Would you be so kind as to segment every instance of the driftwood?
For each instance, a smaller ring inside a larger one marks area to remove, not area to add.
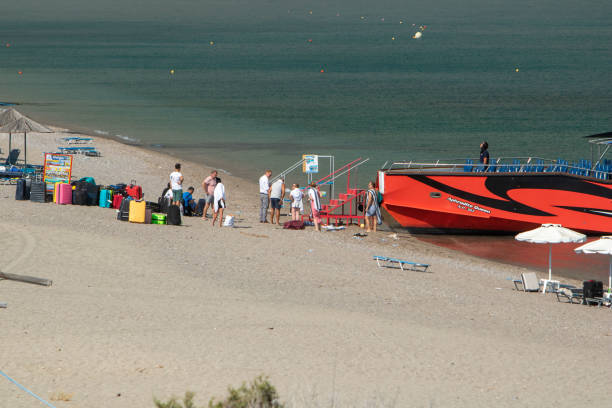
[[[12,280],[22,282],[40,285],[45,286],[52,286],[52,280],[40,278],[24,275],[19,275],[15,274],[7,273],[0,271],[0,279]]]

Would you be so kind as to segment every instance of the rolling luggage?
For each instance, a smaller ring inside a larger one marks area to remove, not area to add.
[[[144,223],[146,218],[146,204],[144,201],[140,201],[130,200],[129,207],[129,221],[135,223]]]
[[[158,202],[152,202],[146,201],[146,208],[150,208],[152,211],[157,213],[160,212],[160,207]]]
[[[16,188],[15,199],[18,200],[26,200],[26,180],[24,179],[19,179],[17,182]]]
[[[44,203],[46,200],[46,183],[44,182],[32,182],[31,185],[30,197],[30,201],[35,202]]]
[[[168,208],[168,212],[166,220],[168,225],[181,225],[181,219],[180,210],[179,206],[174,205],[170,205]]]
[[[154,224],[165,225],[166,223],[167,215],[163,213],[152,213],[151,219],[152,217],[151,223]]]
[[[129,212],[130,206],[130,202],[134,200],[123,199],[125,200],[122,200],[121,205],[118,212],[117,219],[123,221],[127,221],[129,220],[129,216],[130,210]]]
[[[108,189],[101,189],[100,191],[99,206],[103,208],[110,208],[112,203],[112,190]]]
[[[72,187],[70,184],[64,183],[58,183],[58,191],[57,204],[61,204],[64,205],[68,204],[72,204]]]
[[[98,206],[99,202],[100,186],[91,183],[87,183],[87,205],[92,206]]]
[[[137,185],[135,180],[132,180],[130,184],[125,189],[127,194],[132,197],[136,200],[140,200],[141,199],[143,195],[141,186]]]
[[[58,203],[59,191],[59,185],[62,183],[54,183],[53,194],[53,203]]]
[[[123,195],[115,191],[113,198],[112,207],[115,209],[119,209],[124,198]]]
[[[76,189],[72,191],[72,204],[75,205],[87,205],[87,190]]]

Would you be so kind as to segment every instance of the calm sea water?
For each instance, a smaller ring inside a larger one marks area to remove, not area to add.
[[[361,156],[372,159],[355,180],[362,184],[374,177],[376,169],[387,160],[432,159],[477,156],[479,142],[488,139],[492,156],[537,156],[574,159],[588,156],[590,150],[580,136],[612,130],[612,22],[612,3],[597,0],[584,3],[471,1],[385,7],[358,2],[309,8],[266,2],[258,13],[254,2],[247,12],[233,12],[229,5],[221,13],[207,12],[206,18],[189,18],[190,10],[172,7],[165,22],[163,16],[115,19],[102,14],[46,18],[33,12],[30,20],[4,14],[0,19],[0,101],[20,102],[20,109],[42,121],[109,135],[212,165],[255,179],[264,168],[282,170],[307,153],[332,154],[338,164]],[[421,25],[426,26],[420,39],[411,38]]]
[[[276,9],[275,18],[241,16],[235,23],[230,14],[200,22],[60,21],[3,21],[0,25],[0,42],[12,45],[0,47],[0,99],[22,103],[21,109],[44,121],[117,136],[189,158],[218,165],[246,176],[267,166],[280,171],[307,153],[333,154],[338,163],[362,156],[372,158],[364,178],[387,160],[450,158],[476,156],[480,140],[489,140],[492,156],[587,157],[589,147],[579,137],[612,129],[612,76],[612,27],[607,14],[595,10],[546,8],[527,10],[519,3],[516,7],[475,3],[473,12],[460,14],[423,9],[411,17],[410,9],[356,11],[321,9],[309,14],[309,8]],[[421,25],[427,25],[420,40],[411,39]],[[612,13],[612,6],[599,5]]]

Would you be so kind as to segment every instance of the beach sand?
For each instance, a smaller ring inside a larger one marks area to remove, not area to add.
[[[358,227],[335,232],[291,231],[258,222],[257,173],[248,181],[220,173],[228,193],[228,214],[236,214],[238,228],[212,228],[209,221],[185,217],[182,227],[134,224],[116,221],[116,211],[97,207],[63,206],[14,201],[14,186],[0,186],[0,240],[3,250],[2,271],[53,279],[51,288],[1,280],[0,301],[8,302],[8,309],[0,309],[0,369],[56,407],[87,408],[153,407],[153,396],[163,400],[191,389],[202,406],[213,396],[224,397],[228,385],[236,386],[261,374],[268,375],[283,399],[295,407],[491,407],[570,406],[605,403],[610,387],[610,357],[612,350],[612,314],[608,309],[558,303],[555,295],[517,292],[507,277],[517,277],[526,269],[486,261],[422,242],[406,234],[394,239],[389,232],[379,232],[362,239],[352,238]],[[174,165],[176,158],[96,137],[102,158],[74,157],[74,177],[93,176],[100,185],[138,180],[148,200],[156,201]],[[15,408],[43,405],[0,376],[0,406]],[[430,274],[377,267],[371,256],[378,254],[431,264]],[[43,151],[55,151],[60,133],[28,136],[30,162],[41,163]],[[199,182],[211,171],[203,164],[183,163],[185,185],[195,185],[197,198],[203,194]],[[70,401],[55,401],[61,392],[71,396]]]

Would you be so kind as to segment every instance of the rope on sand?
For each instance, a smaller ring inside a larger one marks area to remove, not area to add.
[[[17,387],[26,392],[51,408],[57,408],[51,404],[35,394],[20,384],[15,380],[10,377],[1,370],[0,371],[0,375],[4,376],[7,379],[11,382],[15,384]]]

